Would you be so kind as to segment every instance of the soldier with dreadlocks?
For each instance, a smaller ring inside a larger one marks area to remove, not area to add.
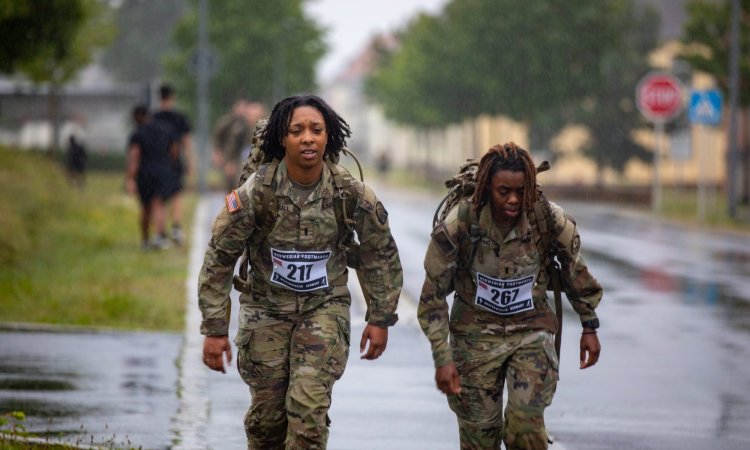
[[[583,326],[580,344],[580,368],[586,368],[596,364],[601,349],[596,332],[599,325],[595,310],[602,296],[602,288],[588,270],[580,253],[580,239],[573,220],[558,206],[544,199],[536,187],[536,169],[528,152],[513,143],[493,147],[479,161],[474,194],[460,201],[434,229],[425,259],[426,274],[418,310],[420,325],[430,341],[436,370],[435,379],[438,389],[447,394],[449,406],[458,417],[461,449],[499,449],[502,440],[506,449],[546,449],[549,443],[544,423],[544,410],[551,403],[558,377],[558,360],[553,343],[558,322],[547,301],[546,290],[548,280],[546,249],[539,249],[543,232],[551,233],[549,241],[560,263],[564,289]],[[548,231],[541,230],[535,217],[541,211],[540,204],[549,216],[551,225]],[[451,292],[456,292],[449,316],[446,298]],[[508,391],[507,408],[502,412],[504,384]]]
[[[230,294],[234,267],[244,250],[252,268],[248,281],[240,285],[239,329],[236,338],[239,374],[249,386],[253,402],[244,420],[249,449],[325,449],[328,435],[328,414],[334,382],[342,376],[348,357],[350,337],[350,295],[347,285],[347,258],[352,243],[346,236],[356,231],[360,250],[357,269],[362,287],[369,297],[369,311],[359,347],[363,359],[376,360],[386,348],[389,327],[397,322],[396,308],[403,280],[398,250],[390,232],[387,212],[372,190],[334,163],[351,132],[347,123],[323,100],[310,94],[285,98],[273,108],[259,145],[265,161],[241,186],[227,195],[225,205],[216,217],[199,280],[199,304],[203,317],[201,331],[205,336],[203,355],[207,367],[224,373],[226,360],[232,359],[228,337]]]

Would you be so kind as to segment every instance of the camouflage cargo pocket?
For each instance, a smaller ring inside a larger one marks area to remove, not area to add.
[[[337,380],[343,375],[346,365],[349,353],[350,341],[350,322],[345,318],[336,315],[338,330],[338,335],[337,340],[331,347],[327,359],[328,364],[326,370]]]
[[[278,328],[269,326],[252,330],[240,329],[235,339],[238,350],[238,356],[237,360],[238,370],[243,380],[251,387],[265,387],[273,385],[280,379],[286,378],[288,373],[288,357],[289,353],[288,340]]]
[[[554,336],[550,333],[545,333],[547,335],[543,344],[544,349],[548,362],[548,369],[544,379],[544,387],[542,397],[548,407],[551,403],[556,390],[557,381],[559,380],[559,360],[556,353],[554,343]]]

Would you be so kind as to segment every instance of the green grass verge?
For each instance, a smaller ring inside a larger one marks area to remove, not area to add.
[[[750,232],[750,222],[746,206],[741,205],[737,206],[737,218],[732,219],[729,214],[728,200],[725,193],[713,190],[707,192],[704,204],[704,209],[702,217],[698,214],[698,196],[695,189],[686,189],[668,188],[663,191],[662,216],[667,219],[704,228],[716,230],[742,232]]]
[[[77,447],[47,443],[42,443],[26,442],[18,440],[14,440],[3,436],[0,433],[0,448],[7,450],[75,450]]]
[[[174,248],[159,252],[145,252],[141,249],[138,227],[139,206],[136,199],[123,191],[123,173],[109,172],[88,172],[85,189],[78,190],[68,185],[62,168],[55,160],[43,154],[17,151],[0,147],[0,293],[0,307],[3,321],[167,331],[181,330],[184,324],[188,251],[186,247]],[[184,227],[188,235],[196,198],[189,193],[185,197]]]

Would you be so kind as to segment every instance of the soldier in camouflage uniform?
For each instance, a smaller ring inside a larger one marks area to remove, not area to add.
[[[204,363],[213,370],[224,371],[224,356],[232,358],[227,335],[233,269],[247,243],[260,228],[262,218],[256,217],[256,203],[263,201],[262,182],[270,171],[277,207],[276,220],[266,238],[249,250],[251,288],[240,296],[239,330],[235,338],[238,349],[238,368],[243,379],[250,387],[252,404],[244,420],[249,449],[325,449],[328,435],[328,415],[333,385],[342,375],[347,361],[350,339],[350,294],[347,288],[347,254],[341,243],[342,225],[337,222],[334,204],[343,191],[334,188],[334,171],[345,171],[325,161],[324,156],[334,161],[350,132],[347,123],[317,96],[305,95],[286,98],[274,107],[263,135],[261,147],[267,161],[236,190],[226,196],[226,206],[216,217],[199,282],[199,304],[203,317],[201,331],[205,336]],[[352,220],[361,248],[359,274],[363,289],[369,296],[368,322],[359,341],[363,359],[377,359],[386,348],[389,327],[397,321],[396,308],[403,280],[397,248],[390,232],[386,211],[371,189],[349,175],[357,194]]]
[[[250,102],[244,99],[238,99],[233,105],[231,111],[219,118],[214,129],[213,138],[214,148],[213,155],[213,164],[222,171],[224,178],[226,191],[229,192],[236,187],[241,172],[243,159],[247,158],[251,144],[251,139],[253,135],[253,128],[257,120],[265,115],[265,110],[262,104],[257,102]]]
[[[451,210],[444,221],[435,227],[425,258],[426,277],[421,294],[418,314],[420,325],[431,343],[438,389],[447,394],[450,408],[458,415],[461,449],[499,449],[502,440],[507,449],[547,449],[548,443],[544,422],[544,410],[552,401],[558,378],[558,358],[553,347],[557,320],[546,299],[546,289],[549,278],[537,245],[540,231],[529,220],[531,206],[537,201],[536,169],[527,151],[511,143],[491,148],[479,162],[475,193]],[[581,369],[597,363],[601,347],[595,332],[599,325],[595,310],[602,296],[602,288],[588,270],[580,253],[580,239],[574,222],[558,205],[548,203],[554,224],[552,228],[566,294],[583,325],[580,347]],[[471,222],[482,232],[474,244],[468,237],[467,228]],[[504,418],[502,411],[504,383],[509,392]],[[445,297],[455,291],[450,317]]]

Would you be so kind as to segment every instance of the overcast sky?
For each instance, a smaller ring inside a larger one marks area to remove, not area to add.
[[[330,48],[329,52],[318,67],[318,78],[321,83],[328,81],[352,59],[367,43],[377,33],[394,30],[404,25],[419,12],[436,13],[446,4],[447,0],[313,0],[306,5],[309,13],[328,29],[326,40]]]

